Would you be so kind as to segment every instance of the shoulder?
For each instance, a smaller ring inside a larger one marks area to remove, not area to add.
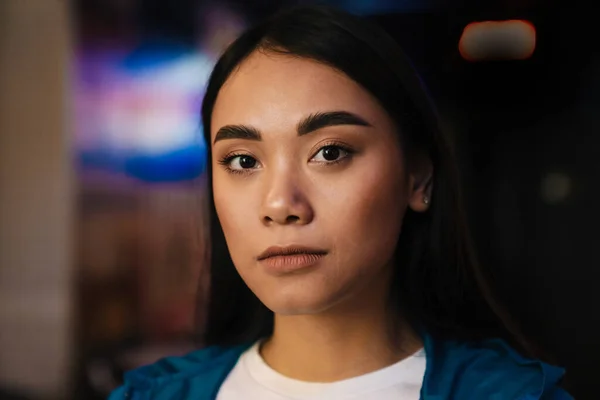
[[[192,398],[200,400],[213,398],[221,384],[235,364],[242,353],[250,346],[248,344],[234,347],[211,347],[190,353],[182,357],[168,357],[160,360],[153,364],[130,371],[125,374],[125,384],[110,395],[109,400],[119,400],[133,398],[144,393],[144,398],[156,400],[178,398]]]
[[[427,368],[422,391],[424,399],[431,398],[457,399],[468,398],[482,398],[564,400],[572,399],[567,393],[557,386],[565,373],[563,369],[540,361],[523,357],[502,340],[494,339],[473,343],[450,341],[437,341],[430,338],[424,338],[427,354]]]

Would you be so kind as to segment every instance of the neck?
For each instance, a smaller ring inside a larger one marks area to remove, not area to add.
[[[409,326],[396,318],[391,318],[385,306],[386,297],[380,295],[388,291],[380,291],[378,296],[354,296],[361,301],[351,301],[340,304],[325,312],[316,314],[284,316],[276,314],[273,335],[262,344],[261,351],[262,357],[269,366],[283,375],[300,380],[314,382],[332,382],[359,376],[383,368],[410,356],[422,347],[421,339]]]

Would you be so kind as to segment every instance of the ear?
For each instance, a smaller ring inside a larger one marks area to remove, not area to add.
[[[410,182],[408,202],[408,206],[415,212],[424,212],[428,210],[430,206],[432,198],[431,199],[433,183],[433,169],[431,161],[428,160],[423,162],[419,163],[418,167],[410,174],[409,178]]]

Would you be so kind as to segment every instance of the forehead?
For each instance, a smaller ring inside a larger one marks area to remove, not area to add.
[[[251,54],[232,74],[223,86],[217,98],[213,111],[211,132],[213,136],[220,127],[229,124],[247,124],[266,132],[293,125],[309,114],[317,112],[341,110],[359,114],[372,122],[387,116],[374,98],[358,84],[344,74],[324,64],[304,58],[261,52]]]

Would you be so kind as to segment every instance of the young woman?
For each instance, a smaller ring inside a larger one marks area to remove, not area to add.
[[[302,7],[285,11],[241,35],[220,58],[210,79],[202,111],[206,140],[210,148],[210,177],[213,215],[210,307],[205,338],[207,348],[180,358],[169,358],[127,374],[125,385],[113,393],[111,399],[262,399],[571,399],[557,384],[564,371],[533,358],[528,347],[490,293],[485,275],[474,261],[461,208],[456,169],[448,143],[439,130],[436,115],[411,65],[390,37],[364,20],[330,8]]]

